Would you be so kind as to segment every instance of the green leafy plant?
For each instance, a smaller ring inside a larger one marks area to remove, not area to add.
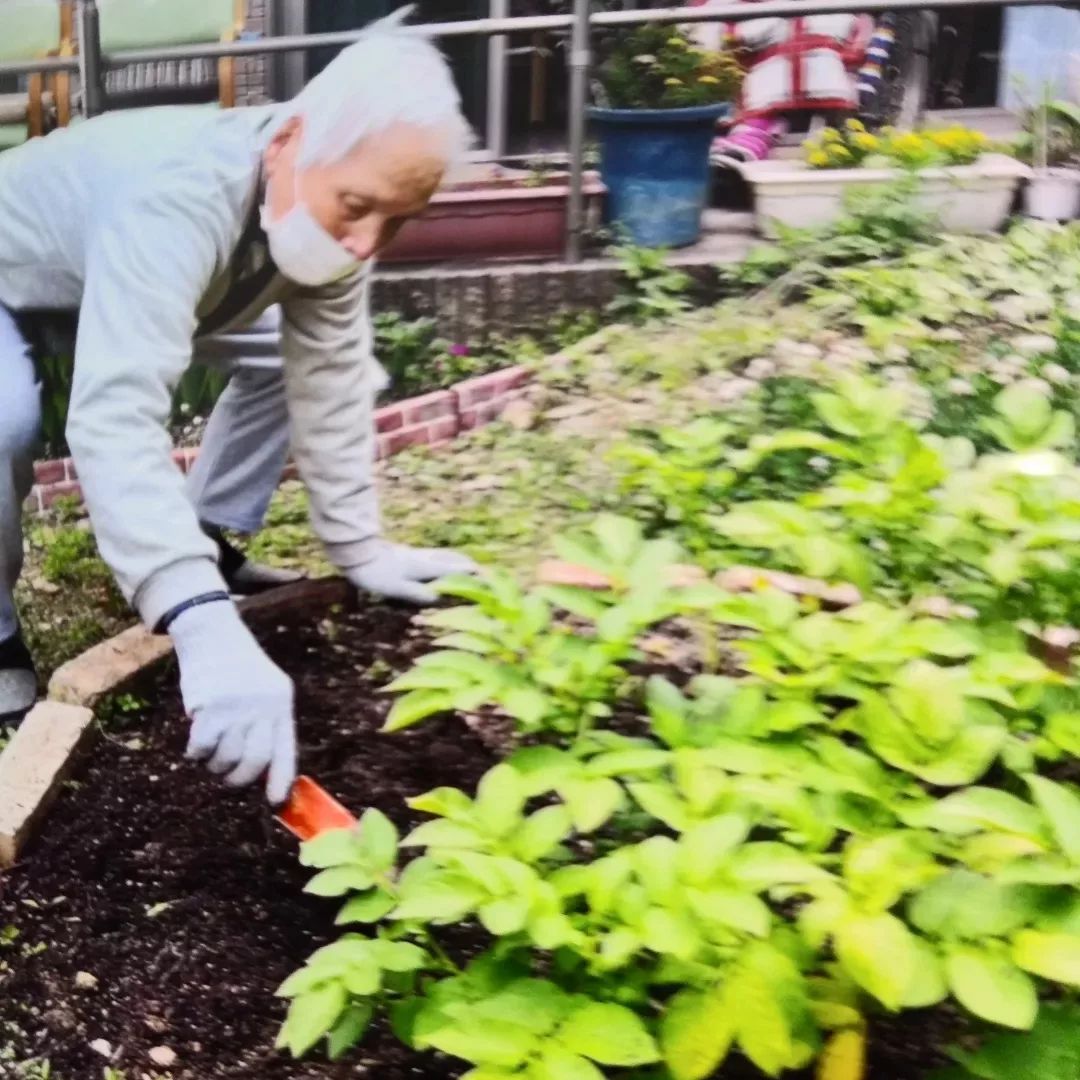
[[[633,245],[624,245],[614,249],[624,285],[618,296],[609,305],[609,313],[616,318],[637,322],[674,315],[690,308],[689,292],[693,283],[691,278],[686,272],[670,267],[664,250],[637,247]]]
[[[1080,1015],[1075,1005],[1049,1004],[1043,1007],[1038,1019],[1030,1032],[1023,1034],[1000,1034],[990,1037],[977,1052],[955,1052],[958,1066],[935,1074],[933,1080],[1071,1080],[1080,1074]]]
[[[471,711],[494,705],[514,719],[522,732],[584,732],[596,721],[611,715],[611,702],[627,677],[627,665],[640,657],[635,641],[643,631],[676,613],[678,603],[663,574],[677,559],[679,549],[669,542],[644,540],[640,527],[625,518],[601,517],[586,536],[561,538],[558,545],[562,557],[606,575],[613,589],[598,595],[580,588],[552,587],[526,592],[507,574],[495,572],[489,578],[452,580],[443,584],[444,593],[470,601],[469,605],[434,613],[427,621],[444,634],[435,643],[440,649],[423,658],[418,666],[392,683],[388,690],[404,694],[391,710],[386,730],[401,730],[437,713],[450,710]],[[579,621],[590,623],[590,634],[583,633]]]

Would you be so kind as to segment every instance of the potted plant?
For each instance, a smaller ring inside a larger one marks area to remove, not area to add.
[[[1025,132],[1016,148],[1018,156],[1034,165],[1034,173],[1025,191],[1025,212],[1029,217],[1050,221],[1072,220],[1080,214],[1080,169],[1076,166],[1080,158],[1080,108],[1069,102],[1051,100],[1047,94],[1039,106],[1027,110],[1025,116]]]
[[[597,105],[588,112],[600,147],[602,176],[608,191],[608,218],[636,245],[651,247],[682,247],[698,241],[709,187],[709,151],[717,122],[729,111],[743,79],[741,69],[733,54],[700,50],[681,29],[649,24],[634,31],[616,35],[599,70],[595,94]]]
[[[379,260],[384,264],[410,264],[498,258],[554,258],[560,256],[565,248],[568,220],[569,177],[564,170],[535,169],[531,170],[509,169],[495,164],[469,168],[452,180],[437,194],[423,216],[406,224]],[[585,192],[593,207],[598,207],[605,190],[596,173],[587,173]]]
[[[778,224],[790,227],[828,226],[841,215],[846,193],[853,188],[892,183],[907,173],[919,176],[917,201],[921,208],[937,217],[948,232],[975,234],[997,231],[1008,219],[1019,183],[1031,173],[1029,168],[1011,156],[996,152],[983,133],[960,126],[919,131],[898,131],[887,127],[873,134],[859,120],[849,120],[843,128],[828,128],[807,142],[804,162],[774,160],[744,164],[740,169],[754,190],[759,229],[767,235],[774,235]]]

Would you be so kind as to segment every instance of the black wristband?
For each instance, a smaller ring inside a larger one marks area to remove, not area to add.
[[[218,602],[231,602],[231,598],[227,592],[219,590],[194,597],[172,608],[163,615],[154,628],[154,633],[159,635],[167,633],[169,629],[179,616],[194,608]]]

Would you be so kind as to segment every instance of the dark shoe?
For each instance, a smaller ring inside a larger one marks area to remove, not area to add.
[[[303,575],[297,572],[274,568],[253,562],[227,540],[220,530],[206,526],[206,531],[219,547],[219,566],[231,594],[238,597],[253,596],[302,580]]]
[[[0,643],[0,727],[17,725],[36,702],[38,695],[38,680],[33,660],[21,636],[17,635]]]

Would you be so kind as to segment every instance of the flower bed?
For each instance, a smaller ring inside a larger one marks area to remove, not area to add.
[[[278,838],[261,833],[257,799],[226,799],[158,752],[183,741],[175,697],[159,683],[147,711],[149,763],[134,800],[96,758],[26,864],[8,879],[4,913],[24,934],[4,977],[49,987],[50,1007],[20,1043],[24,1053],[56,1047],[70,1070],[90,1067],[89,1040],[130,1041],[136,1068],[174,1022],[178,1076],[347,1076],[356,1069],[487,1078],[612,1075],[654,1066],[679,1080],[732,1079],[819,1068],[824,1076],[925,1080],[955,1042],[1011,1054],[1006,1073],[985,1058],[952,1076],[1047,1080],[1046,1059],[1075,1063],[1077,1015],[1067,1004],[1080,979],[1076,682],[1028,653],[1029,633],[1079,619],[1080,474],[1072,410],[1080,361],[1077,299],[1066,279],[1080,260],[1080,233],[1022,228],[1003,241],[912,242],[916,221],[896,206],[833,236],[789,241],[741,268],[740,280],[773,279],[765,292],[652,329],[610,334],[605,352],[546,364],[521,426],[477,438],[468,483],[449,459],[402,461],[398,475],[436,540],[477,525],[476,507],[535,565],[558,515],[573,505],[580,525],[554,544],[562,561],[586,566],[607,589],[524,585],[504,574],[448,586],[457,604],[424,620],[438,640],[415,650],[403,623],[380,611],[371,624],[335,615],[316,631],[278,617],[268,639],[307,689],[301,707],[307,763],[358,810],[374,804],[358,833],[331,834],[303,849],[310,892],[334,903],[306,908],[291,891],[302,880]],[[108,913],[80,906],[94,934],[130,956],[115,993],[81,963],[106,952],[63,911],[105,890],[117,897]],[[827,589],[787,592],[730,572],[744,564],[857,585],[862,602]],[[293,1002],[281,1044],[308,1059],[296,1066],[270,1055],[271,989],[295,966],[281,992]],[[428,740],[468,746],[475,770],[414,761]],[[365,733],[385,719],[393,737],[343,742],[343,699]],[[93,844],[77,875],[49,869]],[[20,1019],[9,983],[0,983],[3,1020]],[[138,759],[128,731],[102,752]],[[508,445],[518,473],[494,455]]]

